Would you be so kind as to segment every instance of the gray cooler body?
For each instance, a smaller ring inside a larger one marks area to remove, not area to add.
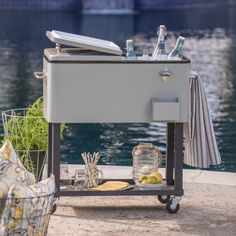
[[[187,58],[181,61],[159,61],[143,60],[141,57],[136,60],[128,60],[119,56],[98,54],[100,55],[88,55],[85,53],[79,53],[78,50],[64,49],[58,56],[57,49],[46,49],[44,53],[44,71],[45,75],[43,89],[45,116],[48,122],[57,123],[66,122],[70,123],[111,122],[151,122],[155,121],[188,122],[188,90],[189,66],[190,62]],[[163,77],[167,71],[171,74],[167,80]]]

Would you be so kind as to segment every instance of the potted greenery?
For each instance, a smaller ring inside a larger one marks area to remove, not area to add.
[[[34,103],[27,108],[23,109],[17,109],[5,111],[2,113],[3,118],[5,138],[6,139],[10,140],[20,157],[23,163],[27,169],[31,172],[35,174],[37,180],[41,179],[44,164],[46,161],[46,157],[48,141],[48,123],[43,115],[43,102],[42,98],[38,98]],[[65,128],[64,123],[61,127],[61,138],[63,138],[63,132]]]

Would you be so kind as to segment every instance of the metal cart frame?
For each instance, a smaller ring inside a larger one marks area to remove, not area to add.
[[[145,190],[145,191],[135,188],[131,190],[121,191],[72,191],[64,190],[60,191],[60,123],[49,123],[48,148],[48,174],[52,173],[55,175],[56,187],[58,191],[58,196],[121,196],[128,195],[132,196],[145,195],[157,195],[160,202],[165,203],[167,210],[171,213],[176,213],[179,209],[179,202],[184,192],[183,189],[183,123],[167,123],[167,139],[166,162],[166,184],[161,189],[157,190]],[[129,179],[128,182],[133,183],[133,179]]]

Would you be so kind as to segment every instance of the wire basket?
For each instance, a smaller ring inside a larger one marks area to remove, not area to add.
[[[1,221],[0,228],[0,235],[7,236],[39,236],[37,235],[43,236],[47,235],[48,228],[51,214],[54,212],[55,193],[37,197],[25,198],[0,198],[1,204],[3,206],[5,206],[3,212],[0,211],[0,217]]]
[[[47,146],[48,128],[48,124],[43,116],[30,116],[28,108],[23,108],[21,109],[17,109],[7,110],[2,112],[2,117],[4,130],[4,134],[5,138],[9,139],[13,145],[22,162],[26,169],[35,175],[37,181],[41,180],[45,163],[47,159]]]

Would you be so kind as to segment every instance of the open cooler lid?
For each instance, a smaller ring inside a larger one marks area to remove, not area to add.
[[[64,32],[60,31],[52,30],[53,31],[48,31],[46,32],[46,36],[53,42],[62,45],[72,46],[74,47],[88,49],[92,50],[111,54],[116,55],[122,55],[122,51],[119,46],[110,41],[103,40],[95,38],[79,35]]]

